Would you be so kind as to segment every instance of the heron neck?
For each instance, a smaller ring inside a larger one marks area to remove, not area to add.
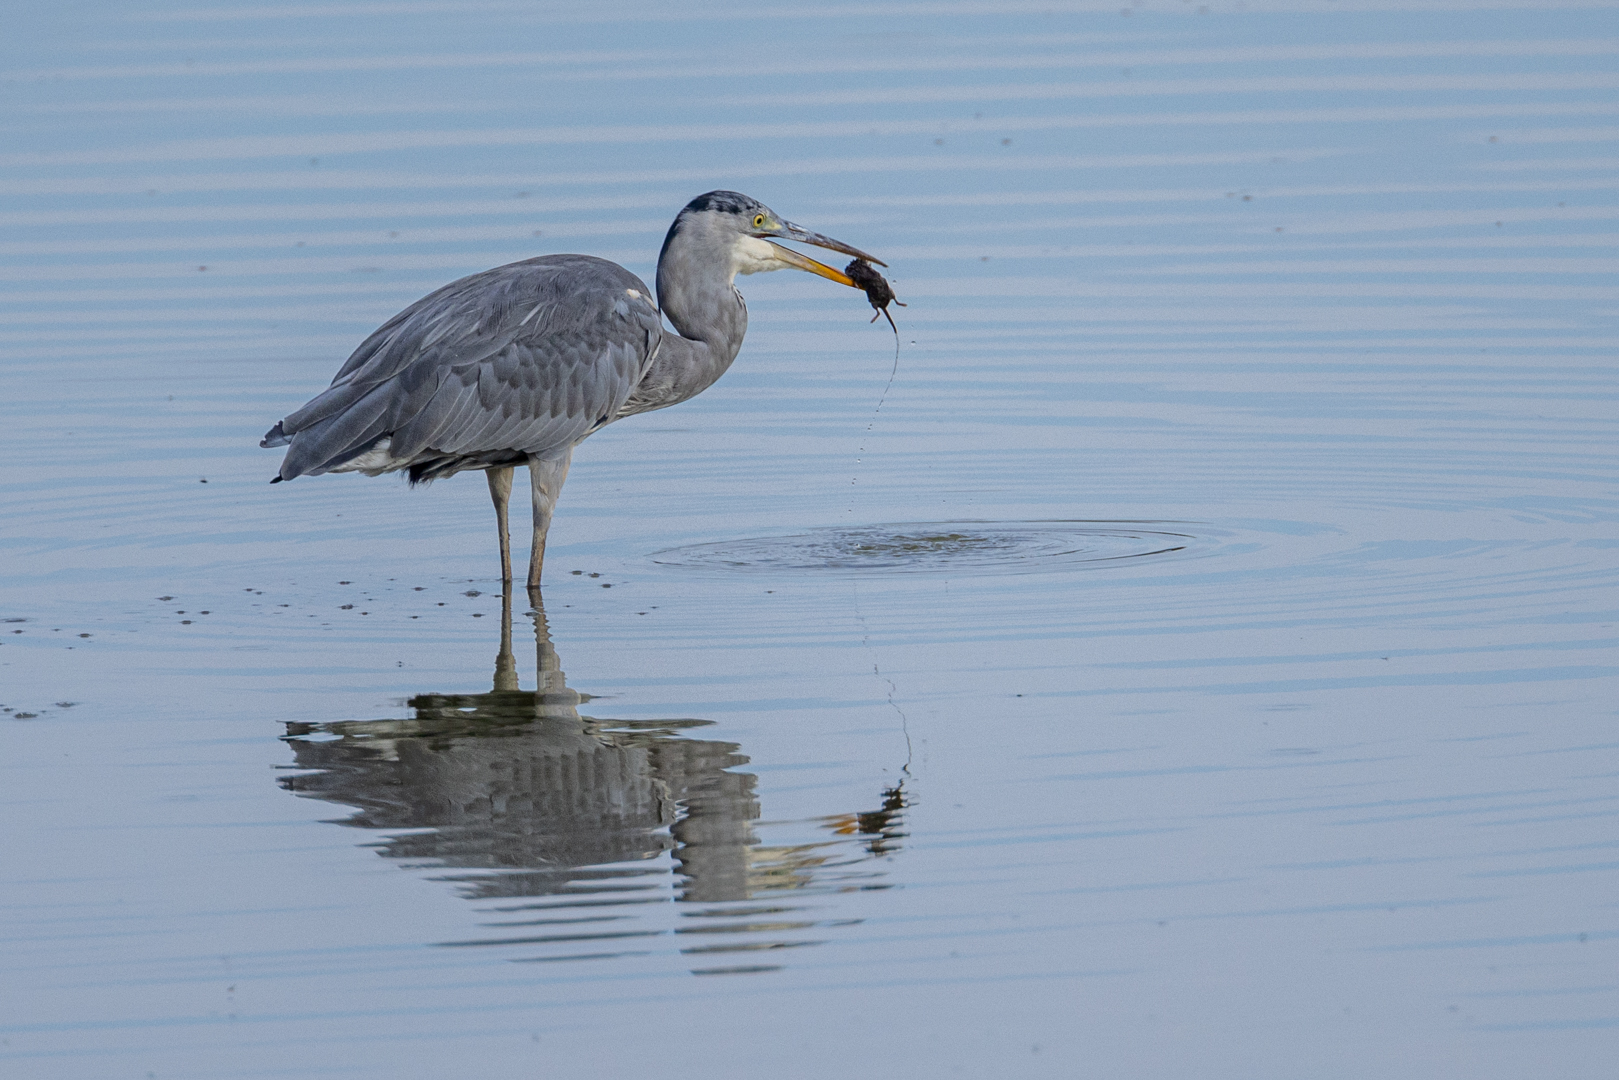
[[[658,265],[657,281],[660,309],[681,336],[677,339],[666,336],[649,377],[642,382],[658,385],[660,405],[683,400],[707,388],[729,368],[739,350],[747,328],[747,308],[734,284],[735,270],[730,262],[700,257],[699,246],[677,235],[666,246]]]
[[[729,363],[739,350],[747,325],[746,306],[734,285],[735,269],[727,259],[702,258],[677,236],[666,248],[659,262],[657,276],[658,298],[662,312],[685,339],[706,344]]]

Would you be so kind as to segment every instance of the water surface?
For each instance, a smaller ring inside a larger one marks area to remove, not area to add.
[[[1616,432],[1616,44],[1611,3],[1145,3],[578,10],[534,4],[91,4],[18,13],[0,50],[0,449],[0,682],[7,1075],[191,1077],[537,1075],[828,1076],[1600,1077],[1619,1033]],[[736,368],[700,399],[605,430],[580,449],[552,534],[543,605],[503,611],[485,484],[468,475],[420,489],[348,475],[277,485],[260,434],[324,385],[356,342],[400,307],[455,276],[547,251],[599,253],[648,278],[668,220],[694,193],[733,187],[891,264],[901,347],[860,296],[799,274],[743,279],[753,324]]]

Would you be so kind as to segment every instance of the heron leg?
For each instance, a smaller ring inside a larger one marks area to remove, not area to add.
[[[514,466],[500,466],[487,469],[486,474],[491,496],[496,511],[503,585],[509,586],[513,580],[510,553],[510,538],[508,524],[508,507],[513,480]]]
[[[551,458],[530,458],[528,463],[531,481],[533,510],[533,537],[527,586],[531,592],[539,589],[542,574],[545,544],[555,505],[569,470],[572,448],[568,447],[560,456]]]

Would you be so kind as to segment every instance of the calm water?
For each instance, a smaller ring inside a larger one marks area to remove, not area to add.
[[[476,3],[46,4],[10,14],[0,53],[0,797],[4,806],[1,1059],[15,1077],[848,1076],[1603,1078],[1619,1050],[1619,452],[1618,5],[1606,2],[898,4],[805,9]],[[553,530],[543,611],[502,610],[485,484],[470,474],[421,490],[348,475],[268,487],[278,456],[255,445],[264,430],[319,389],[372,326],[452,277],[546,251],[600,253],[647,277],[668,220],[696,192],[731,186],[890,262],[901,347],[860,296],[799,274],[744,279],[753,327],[734,371],[695,402],[610,428],[581,448]]]

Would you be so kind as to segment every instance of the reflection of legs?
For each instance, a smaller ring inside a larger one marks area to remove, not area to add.
[[[577,711],[582,696],[569,688],[550,634],[540,589],[532,586],[528,593],[532,609],[528,613],[535,621],[536,669],[535,714],[540,720],[561,720],[578,727],[582,719]],[[592,770],[603,766],[595,765]]]
[[[548,622],[543,606],[543,599],[538,588],[530,589],[531,614],[535,623],[536,667],[536,678],[537,700],[541,700],[542,706],[547,695],[564,694],[568,692],[564,674],[560,666],[560,660],[550,636]],[[576,695],[572,704],[578,704]]]
[[[510,540],[508,524],[508,507],[514,469],[511,465],[487,468],[486,474],[492,500],[496,511],[503,584],[509,587],[512,580],[510,553]]]
[[[496,659],[496,666],[493,690],[498,691],[515,691],[520,689],[512,647],[512,584],[509,578],[503,582],[500,649]]]
[[[571,446],[559,457],[544,459],[530,458],[528,463],[531,481],[533,508],[533,537],[528,582],[530,591],[540,588],[546,538],[556,502],[567,475],[571,459]]]

